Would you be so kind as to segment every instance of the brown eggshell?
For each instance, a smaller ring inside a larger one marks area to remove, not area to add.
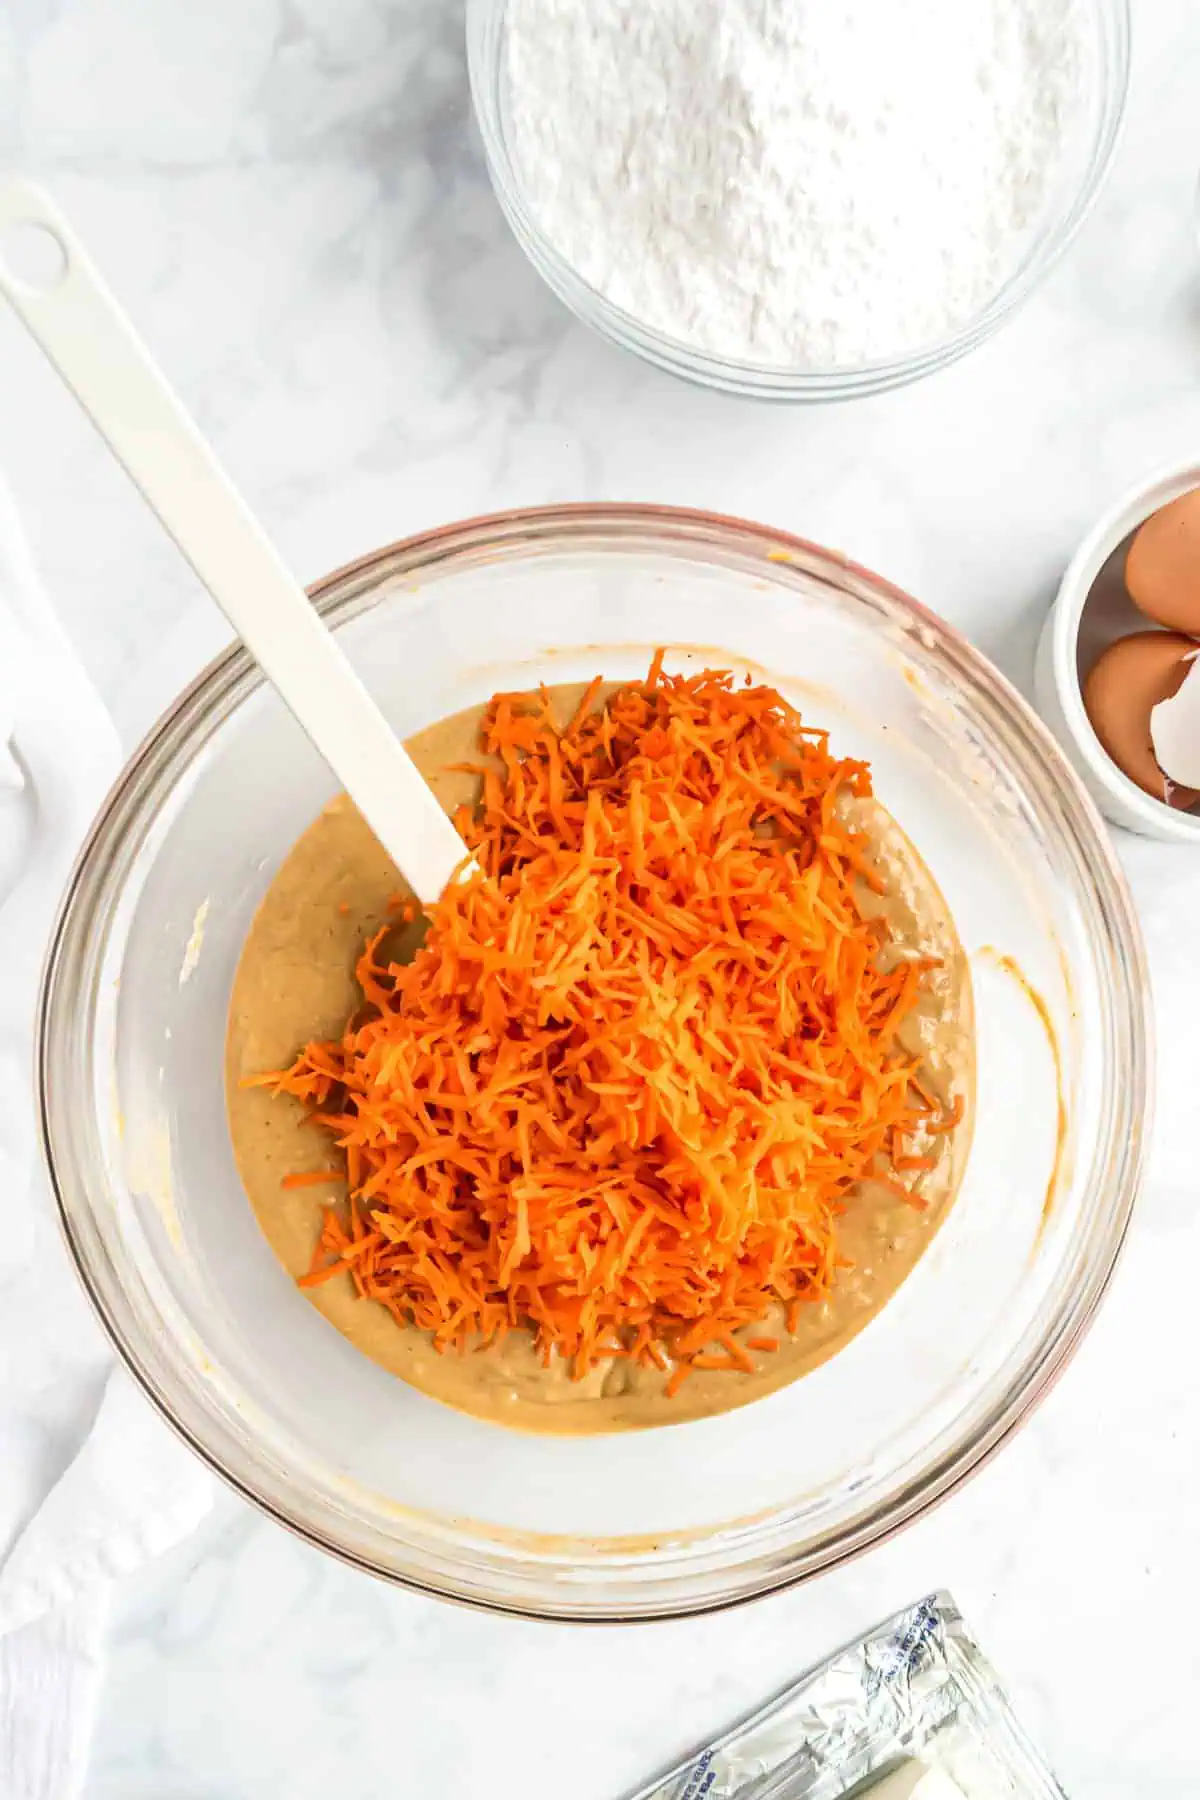
[[[1143,790],[1160,801],[1166,801],[1165,779],[1153,753],[1149,717],[1154,706],[1176,693],[1189,670],[1188,658],[1197,651],[1196,642],[1180,634],[1148,629],[1119,639],[1104,651],[1088,673],[1083,685],[1084,706],[1097,737],[1114,764]],[[1169,805],[1184,810],[1200,799],[1198,791],[1173,785]]]
[[[1167,629],[1200,637],[1200,488],[1192,490],[1157,511],[1140,526],[1128,549],[1125,567],[1125,582],[1132,601],[1143,613]]]

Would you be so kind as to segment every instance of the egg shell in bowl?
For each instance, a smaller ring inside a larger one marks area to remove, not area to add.
[[[1035,665],[1035,691],[1038,708],[1104,815],[1114,823],[1154,839],[1200,846],[1200,815],[1171,808],[1147,794],[1111,760],[1098,739],[1083,704],[1083,682],[1093,663],[1115,638],[1145,629],[1148,621],[1129,598],[1124,581],[1125,559],[1132,536],[1147,518],[1200,485],[1200,460],[1164,469],[1126,492],[1085,537],[1067,568],[1041,634]]]
[[[1148,629],[1119,638],[1105,650],[1088,671],[1083,684],[1084,705],[1102,747],[1118,768],[1153,798],[1176,808],[1190,808],[1200,796],[1194,788],[1181,786],[1173,765],[1157,759],[1153,720],[1159,706],[1177,696],[1199,646],[1179,633]]]

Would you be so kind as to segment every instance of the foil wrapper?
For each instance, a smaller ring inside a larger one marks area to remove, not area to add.
[[[948,1593],[933,1594],[885,1621],[826,1660],[734,1728],[629,1798],[638,1800],[861,1800],[878,1792],[881,1800],[963,1795],[964,1800],[1067,1800],[1064,1792],[1019,1725],[997,1679]]]

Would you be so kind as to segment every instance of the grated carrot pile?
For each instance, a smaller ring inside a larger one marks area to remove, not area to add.
[[[289,1071],[255,1079],[300,1100],[343,1151],[349,1198],[327,1208],[308,1287],[348,1270],[360,1294],[431,1334],[438,1348],[493,1342],[515,1327],[532,1329],[543,1358],[570,1358],[575,1376],[616,1355],[669,1370],[672,1393],[693,1367],[749,1369],[779,1338],[733,1336],[780,1308],[794,1331],[802,1304],[828,1294],[838,1262],[836,1218],[859,1181],[901,1166],[904,1135],[931,1126],[938,1109],[897,1037],[931,963],[884,956],[886,924],[864,916],[855,889],[876,885],[862,836],[843,818],[838,796],[871,794],[867,765],[843,760],[769,687],[736,687],[728,673],[664,676],[657,656],[645,684],[623,688],[597,708],[597,681],[565,730],[555,724],[547,695],[497,695],[484,715],[482,797],[456,821],[482,872],[450,890],[432,911],[426,941],[407,966],[389,960],[387,926],[368,942],[357,971],[365,1002],[338,1042],[309,1043]]]

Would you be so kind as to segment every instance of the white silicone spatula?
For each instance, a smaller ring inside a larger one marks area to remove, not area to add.
[[[175,542],[422,901],[435,901],[467,854],[465,847],[356,673],[157,368],[60,212],[36,184],[0,179],[0,288],[75,395]]]

